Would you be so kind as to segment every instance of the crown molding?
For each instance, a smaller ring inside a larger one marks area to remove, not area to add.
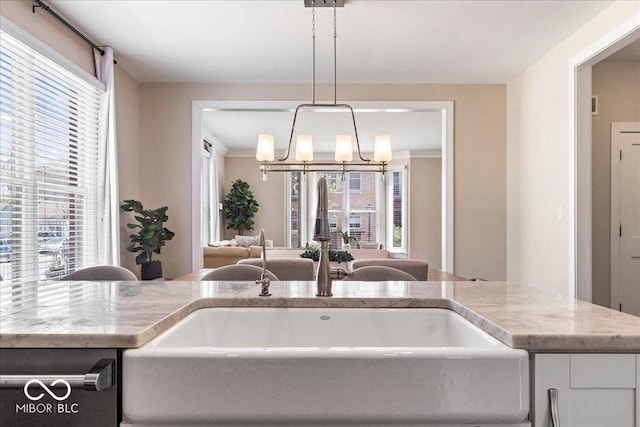
[[[403,150],[393,153],[393,159],[419,158],[442,158],[442,149],[430,149],[428,150]]]
[[[428,149],[426,150],[409,150],[409,157],[414,158],[442,158],[442,150],[440,149]]]

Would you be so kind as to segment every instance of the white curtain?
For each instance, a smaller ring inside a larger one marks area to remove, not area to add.
[[[103,54],[94,49],[94,61],[97,79],[104,83],[105,89],[101,114],[103,132],[102,136],[101,169],[104,190],[102,196],[100,215],[99,219],[101,228],[99,244],[100,244],[100,263],[110,265],[120,265],[119,218],[119,197],[118,190],[116,128],[114,82],[114,68],[113,49],[105,46]]]

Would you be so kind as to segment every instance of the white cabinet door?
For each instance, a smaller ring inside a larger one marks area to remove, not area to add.
[[[635,354],[535,354],[533,358],[533,389],[532,415],[534,427],[554,427],[551,421],[551,407],[549,397],[549,389],[557,389],[557,401],[559,426],[566,427],[578,426],[585,427],[627,427],[640,426],[640,356]]]

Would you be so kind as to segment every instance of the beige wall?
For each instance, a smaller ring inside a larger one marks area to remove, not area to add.
[[[140,105],[140,93],[139,84],[126,71],[115,65],[115,88],[117,139],[118,160],[119,200],[132,199],[141,200],[143,193],[140,188],[140,131],[139,127]],[[132,231],[125,226],[129,222],[134,222],[131,214],[120,212],[120,232],[121,240],[120,257],[121,265],[140,275],[140,267],[135,264],[135,254],[126,251],[126,247],[130,244],[129,236]]]
[[[611,144],[611,122],[640,122],[640,62],[609,62],[605,61],[595,65],[592,69],[592,94],[599,97],[599,114],[592,117],[592,246],[593,262],[592,266],[593,282],[593,303],[610,307],[610,233],[611,221],[610,212],[611,206],[610,202]]]
[[[139,198],[139,119],[140,101],[139,84],[125,71],[116,65],[115,72],[119,175],[119,188],[120,198]],[[1,0],[0,14],[47,45],[54,50],[89,73],[94,75],[93,56],[92,48],[60,23],[49,14],[37,8],[35,15],[31,9],[32,2],[21,0]],[[129,243],[128,232],[125,226],[126,217],[121,217],[122,224],[121,231],[121,264],[139,274],[139,268],[135,264],[134,255],[125,251]]]
[[[339,85],[338,91],[340,99],[359,100],[454,100],[455,106],[455,239],[456,273],[465,276],[504,280],[506,273],[506,187],[505,183],[506,165],[506,87],[501,85]],[[191,138],[192,126],[191,109],[193,100],[304,100],[308,98],[309,84],[141,84],[141,108],[140,123],[141,153],[145,153],[140,172],[140,188],[150,206],[169,205],[169,226],[177,235],[163,250],[163,261],[167,277],[175,277],[189,272],[191,268],[191,213],[194,208],[191,203]],[[329,98],[331,94],[331,85],[318,86],[318,99]],[[263,219],[264,211],[260,211],[255,219],[258,224],[273,221],[273,218]],[[232,178],[233,171],[227,166],[225,182]]]
[[[36,13],[32,13],[32,6],[34,2],[22,0],[0,0],[0,14],[13,23],[50,47],[63,56],[83,69],[90,74],[94,75],[93,55],[92,48],[48,13],[40,9],[36,9]]]
[[[508,280],[547,289],[552,292],[567,295],[571,294],[570,271],[570,224],[569,220],[570,184],[570,130],[573,124],[569,114],[570,99],[569,76],[571,59],[616,27],[640,12],[640,2],[615,2],[597,16],[527,69],[519,76],[507,85],[507,175],[508,257],[507,276]],[[559,221],[556,217],[559,206],[563,211],[563,217]]]
[[[442,265],[441,207],[442,198],[441,177],[441,158],[411,158],[409,162],[409,229],[411,234],[409,238],[409,257],[413,259],[421,259],[426,261],[431,269],[440,269]]]

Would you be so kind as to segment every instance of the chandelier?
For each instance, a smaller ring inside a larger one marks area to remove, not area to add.
[[[274,135],[259,134],[256,154],[256,158],[260,163],[260,170],[265,181],[268,172],[315,172],[341,173],[343,177],[346,172],[373,172],[386,173],[388,164],[392,157],[390,135],[379,135],[375,137],[373,161],[362,156],[354,112],[350,105],[343,103],[337,104],[336,53],[337,28],[336,19],[336,7],[344,7],[344,0],[304,0],[305,7],[312,7],[313,70],[312,75],[312,102],[298,105],[295,110],[287,149],[284,157],[275,159]],[[297,135],[295,155],[295,161],[289,161],[298,113],[305,110],[310,111],[319,109],[346,111],[350,112],[359,160],[353,162],[353,149],[350,135],[336,135],[334,162],[323,162],[313,161],[313,139],[311,135]],[[317,103],[315,97],[315,7],[333,7],[333,24],[334,88],[334,98],[333,103]]]

